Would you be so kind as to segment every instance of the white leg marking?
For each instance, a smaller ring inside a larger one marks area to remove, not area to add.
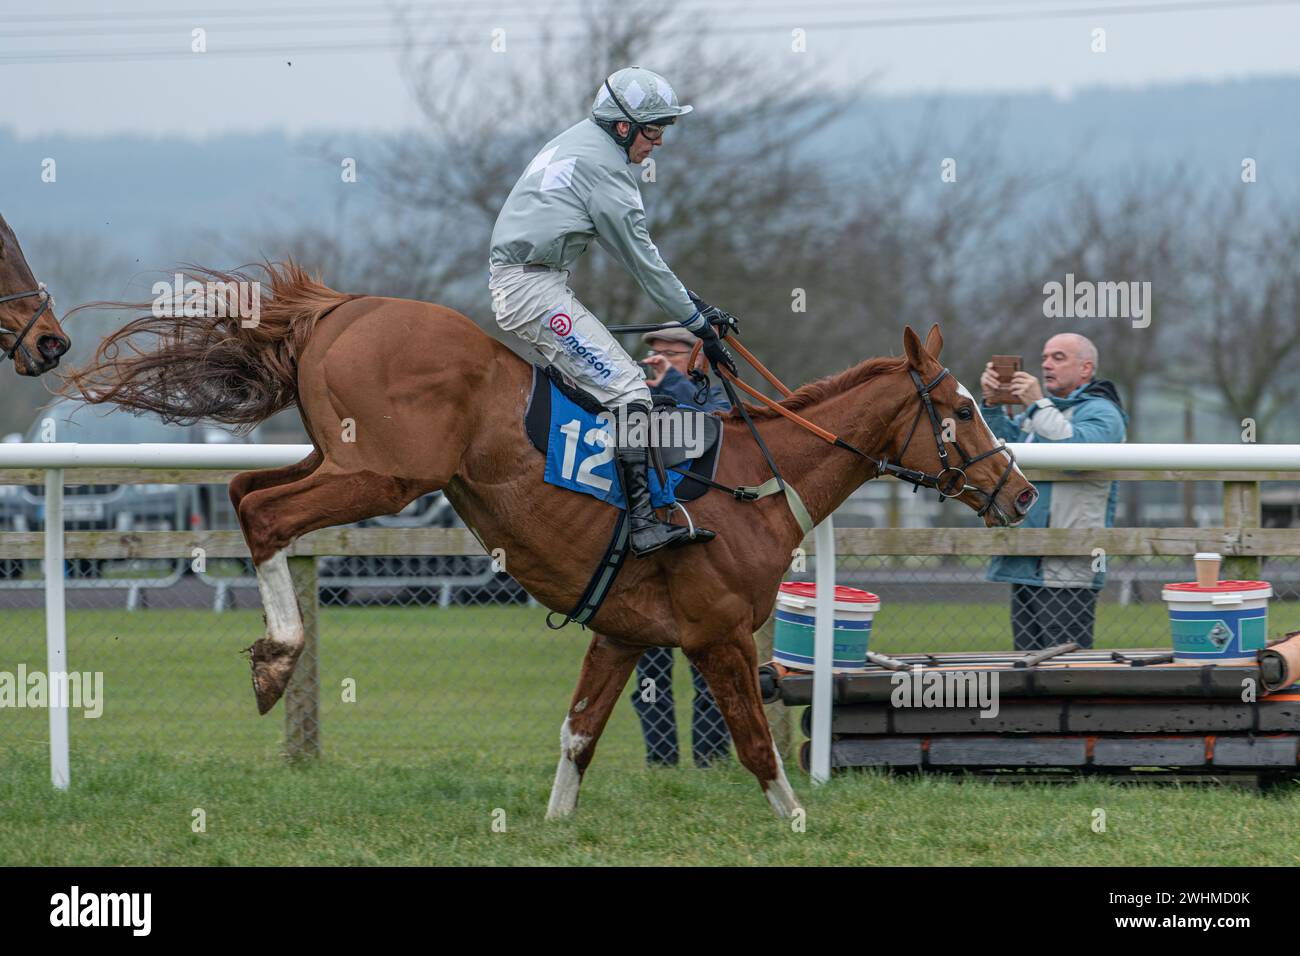
[[[802,807],[792,789],[785,774],[783,762],[780,753],[773,743],[773,752],[777,767],[777,778],[767,786],[765,793],[773,809],[779,818],[786,819],[792,816],[794,811]]]
[[[302,623],[289,571],[285,552],[281,550],[257,567],[258,584],[266,619],[269,637],[272,641],[293,646],[301,645],[304,639]]]
[[[576,806],[581,778],[576,763],[576,758],[586,747],[590,740],[589,735],[571,734],[569,727],[569,718],[567,714],[561,729],[561,754],[545,819],[552,820],[559,819],[569,815]]]

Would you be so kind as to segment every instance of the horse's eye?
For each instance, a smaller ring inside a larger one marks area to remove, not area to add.
[[[957,416],[961,421],[969,421],[973,419],[973,412],[970,406],[964,406],[958,409]]]

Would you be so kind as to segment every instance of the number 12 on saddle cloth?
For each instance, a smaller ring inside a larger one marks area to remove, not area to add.
[[[544,478],[547,483],[573,491],[588,494],[620,509],[626,508],[626,501],[615,472],[613,433],[595,414],[577,405],[551,384],[551,405]],[[651,467],[649,474],[652,505],[657,508],[671,506],[675,501],[674,490],[686,476],[674,471],[668,471],[666,490],[660,483],[655,470]]]

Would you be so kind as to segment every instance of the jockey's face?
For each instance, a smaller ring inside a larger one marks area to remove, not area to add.
[[[641,163],[647,158],[655,147],[662,145],[663,138],[653,141],[646,138],[643,132],[639,130],[628,151],[630,160],[635,163]],[[616,128],[620,136],[625,136],[630,128],[630,124],[624,121],[617,124]]]

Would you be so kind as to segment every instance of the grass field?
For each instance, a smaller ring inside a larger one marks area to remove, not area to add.
[[[751,777],[737,768],[703,771],[593,767],[575,817],[557,824],[543,821],[552,762],[539,754],[535,766],[509,765],[471,755],[400,766],[350,765],[332,758],[313,768],[285,766],[275,762],[146,754],[120,759],[79,759],[73,791],[51,794],[44,760],[30,754],[10,761],[0,780],[0,863],[27,865],[547,864],[780,865],[1297,865],[1300,857],[1290,824],[1300,812],[1300,797],[1204,787],[1128,786],[1100,783],[1012,786],[854,774],[814,790],[798,776],[794,782],[809,811],[802,834],[772,816]],[[206,833],[190,831],[195,808],[206,813]],[[1106,813],[1106,833],[1092,831],[1095,810]],[[493,821],[504,819],[505,832],[493,832]]]
[[[797,769],[791,779],[809,809],[807,831],[799,834],[772,818],[751,776],[736,766],[701,772],[688,767],[689,676],[680,664],[675,673],[684,768],[647,771],[633,710],[620,702],[594,762],[576,819],[559,825],[542,823],[563,716],[588,636],[575,628],[547,632],[538,609],[504,606],[476,608],[331,608],[321,611],[322,738],[325,755],[315,767],[284,763],[282,710],[257,718],[241,649],[261,633],[260,613],[169,610],[70,612],[70,668],[105,673],[104,715],[95,721],[71,714],[73,787],[54,794],[48,784],[46,713],[38,710],[0,710],[0,864],[566,863],[1221,864],[1295,864],[1288,822],[1300,808],[1300,794],[1287,789],[1265,795],[1225,788],[1102,783],[1012,786],[950,780],[848,775],[815,792]],[[1006,647],[1006,609],[998,606],[937,603],[888,606],[879,616],[876,647],[886,652]],[[40,611],[8,611],[0,623],[0,670],[45,667]],[[1149,646],[1167,641],[1163,605],[1101,606],[1098,643],[1133,646],[1113,636],[1150,633]],[[1292,601],[1275,607],[1270,631],[1296,627]],[[207,833],[190,832],[193,809],[207,812]],[[1107,812],[1107,833],[1089,828],[1096,807]],[[356,703],[342,701],[343,680],[355,680]],[[505,811],[506,833],[492,832],[493,810]]]

